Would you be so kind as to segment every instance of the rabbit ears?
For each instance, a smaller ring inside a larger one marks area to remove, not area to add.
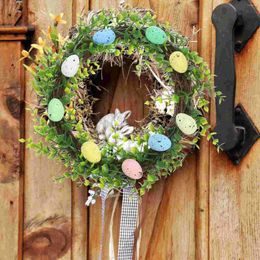
[[[131,115],[131,111],[129,110],[122,113],[121,113],[119,109],[116,108],[115,111],[115,120],[119,121],[120,122],[124,121],[130,117]]]

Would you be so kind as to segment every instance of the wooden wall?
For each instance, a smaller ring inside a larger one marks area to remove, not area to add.
[[[35,260],[42,259],[55,259],[94,260],[98,259],[100,244],[100,201],[88,211],[84,205],[87,195],[86,190],[68,182],[61,185],[53,183],[52,178],[63,171],[62,167],[55,162],[42,157],[38,157],[32,152],[24,149],[18,142],[18,138],[25,133],[26,137],[33,136],[33,124],[29,113],[24,113],[24,103],[35,104],[35,97],[31,89],[29,75],[25,73],[18,61],[28,29],[24,27],[18,33],[15,28],[30,24],[36,27],[35,38],[41,35],[41,30],[46,29],[50,21],[48,13],[63,13],[68,23],[62,27],[65,35],[70,26],[75,23],[77,15],[83,10],[97,9],[118,6],[120,0],[44,0],[23,0],[23,10],[12,0],[1,0],[0,9],[0,172],[0,260],[27,259]],[[135,254],[137,259],[157,260],[202,259],[249,259],[255,260],[260,259],[260,195],[259,182],[260,146],[259,141],[239,166],[233,166],[223,154],[217,154],[213,147],[203,140],[201,150],[187,159],[183,168],[167,179],[155,185],[152,191],[143,198],[140,215],[140,229],[138,233]],[[186,35],[193,37],[192,49],[198,50],[213,68],[214,58],[214,41],[215,33],[211,23],[211,14],[214,7],[223,2],[222,0],[128,0],[129,5],[154,9],[160,21],[170,21],[172,25]],[[242,103],[258,128],[260,128],[260,94],[259,90],[260,78],[260,30],[236,58],[237,70],[237,96],[236,101]],[[135,118],[142,118],[144,111],[139,84],[133,74],[125,84],[121,74],[117,72],[110,87],[114,97],[107,96],[103,97],[106,110],[112,110],[116,107],[133,110]],[[104,259],[116,259],[120,209],[120,198],[117,196],[108,200],[106,216],[106,230],[104,252]],[[212,104],[211,121],[214,122],[214,104]],[[254,0],[254,4],[260,11],[260,1]],[[199,29],[199,34],[192,35]]]

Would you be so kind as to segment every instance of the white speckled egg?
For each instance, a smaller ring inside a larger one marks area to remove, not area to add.
[[[68,57],[63,62],[61,66],[61,71],[63,75],[70,78],[75,76],[79,68],[80,63],[79,58],[77,55],[72,55]]]

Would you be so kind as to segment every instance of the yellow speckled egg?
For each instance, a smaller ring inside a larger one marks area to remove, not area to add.
[[[97,144],[96,144],[92,141],[86,141],[81,147],[81,152],[85,159],[92,163],[98,163],[101,159],[101,152]]]
[[[177,72],[180,73],[185,73],[187,71],[188,67],[188,61],[184,54],[183,53],[179,51],[175,51],[170,55],[170,59],[169,59],[171,67]]]

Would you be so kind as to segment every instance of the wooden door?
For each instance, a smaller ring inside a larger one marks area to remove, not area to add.
[[[90,209],[85,208],[84,203],[87,197],[87,191],[69,182],[62,184],[55,184],[51,179],[63,170],[59,164],[42,157],[38,157],[31,151],[24,151],[17,140],[24,131],[26,137],[33,136],[33,125],[30,113],[22,114],[23,109],[19,110],[22,103],[31,104],[35,103],[35,98],[30,85],[30,76],[24,72],[18,62],[26,32],[18,37],[12,32],[3,34],[3,27],[24,26],[28,24],[35,25],[35,39],[41,35],[41,30],[46,29],[50,21],[48,13],[63,13],[67,23],[63,28],[64,35],[75,21],[77,16],[82,10],[118,7],[120,0],[23,0],[23,9],[17,7],[14,0],[3,0],[0,4],[0,51],[1,55],[0,66],[0,138],[1,142],[0,151],[0,260],[27,259],[85,259],[94,260],[98,259],[100,244],[101,209],[100,201]],[[200,151],[187,158],[183,168],[154,186],[152,190],[142,200],[140,215],[140,225],[135,250],[136,259],[158,260],[201,259],[260,259],[260,202],[259,183],[260,145],[258,141],[239,166],[233,166],[224,154],[217,154],[214,148],[203,139]],[[128,0],[129,5],[154,9],[160,21],[170,21],[173,26],[193,39],[191,48],[198,51],[214,68],[215,33],[211,23],[211,15],[213,8],[225,1],[219,0]],[[256,125],[260,130],[260,94],[259,90],[260,78],[260,32],[258,31],[242,52],[236,56],[237,76],[237,89],[236,102],[242,103]],[[115,95],[103,97],[106,111],[116,108],[132,109],[135,118],[141,118],[145,112],[140,95],[139,83],[132,73],[126,84],[121,74],[116,72],[109,90]],[[120,212],[120,198],[117,196],[108,200],[106,216],[106,229],[104,247],[104,259],[116,259]],[[214,125],[214,104],[212,104],[210,119]],[[252,0],[259,11],[259,0]]]

